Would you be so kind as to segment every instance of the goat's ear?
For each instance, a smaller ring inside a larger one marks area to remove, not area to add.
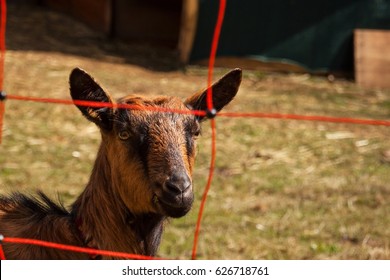
[[[112,100],[109,94],[105,92],[93,78],[87,73],[83,70],[79,68],[75,68],[71,73],[69,78],[70,88],[70,93],[73,100],[112,103]],[[105,130],[112,130],[112,120],[114,112],[114,108],[104,107],[83,106],[80,104],[76,104],[76,105],[85,117],[96,124],[101,128]]]
[[[242,76],[242,69],[236,68],[228,73],[219,80],[212,85],[212,95],[213,105],[217,112],[221,110],[225,106],[234,98],[239,88],[241,82]],[[201,91],[186,99],[185,104],[190,108],[194,110],[198,110],[207,111],[207,88],[206,90]],[[199,116],[199,120],[201,120],[205,117]]]

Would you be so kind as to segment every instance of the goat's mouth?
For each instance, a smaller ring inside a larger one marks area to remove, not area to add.
[[[182,199],[183,200],[179,203],[167,200],[167,199],[162,196],[155,194],[153,197],[153,203],[157,208],[160,211],[164,214],[170,217],[175,218],[179,218],[187,214],[191,208],[192,207],[193,199],[193,195],[190,196]]]

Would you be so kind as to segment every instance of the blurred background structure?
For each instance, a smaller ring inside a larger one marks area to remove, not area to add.
[[[200,259],[390,259],[390,131],[388,127],[340,123],[220,116],[217,120],[217,158],[214,176],[205,211],[198,253]],[[69,99],[69,73],[76,66],[86,69],[116,98],[131,93],[147,96],[174,95],[183,98],[207,85],[207,67],[196,65],[207,60],[218,0],[12,0],[8,0],[4,88],[8,95],[37,98]],[[390,82],[388,20],[389,0],[323,1],[290,0],[278,1],[227,0],[227,9],[222,31],[217,64],[245,68],[239,94],[224,112],[237,113],[272,113],[390,121],[390,89],[378,89],[380,83]],[[60,197],[65,205],[70,205],[81,192],[89,177],[101,137],[96,126],[85,120],[76,107],[7,99],[5,103],[3,142],[0,147],[0,195],[20,191],[33,194],[38,188],[53,198]],[[194,210],[182,219],[172,220],[165,233],[159,254],[163,258],[189,259],[193,245],[194,228],[202,195],[209,173],[212,132],[209,125],[204,123],[198,143],[199,150],[194,173],[196,195]],[[368,75],[372,84],[362,88],[358,73]],[[229,70],[217,67],[214,72],[215,80]],[[355,75],[359,85],[350,79],[338,78],[339,72],[351,78]],[[312,58],[312,62],[301,62],[300,57]],[[318,66],[320,61],[333,67]]]
[[[390,72],[390,52],[387,47],[390,42],[390,35],[386,32],[371,34],[368,30],[378,29],[385,30],[390,28],[390,0],[320,0],[316,1],[304,0],[248,0],[244,2],[239,0],[229,0],[219,45],[217,66],[231,66],[265,70],[269,69],[285,72],[304,72],[339,75],[355,77],[360,85],[367,86],[390,87],[390,79],[383,79],[384,72]],[[145,42],[159,46],[178,49],[178,59],[182,64],[193,63],[203,64],[207,62],[213,29],[209,27],[215,24],[218,6],[218,1],[195,0],[40,0],[36,2],[69,14],[108,36],[135,42]],[[363,33],[364,37],[359,33],[361,29],[368,29]]]

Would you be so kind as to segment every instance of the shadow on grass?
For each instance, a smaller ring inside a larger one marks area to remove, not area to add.
[[[123,42],[116,39],[108,38],[104,35],[96,32],[74,19],[65,15],[40,6],[11,2],[8,7],[6,41],[8,50],[36,51],[49,52],[59,52],[79,56],[83,56],[100,60],[111,62],[125,63],[138,65],[151,70],[158,71],[170,71],[179,69],[176,50],[159,48],[148,45],[133,44],[130,42]]]

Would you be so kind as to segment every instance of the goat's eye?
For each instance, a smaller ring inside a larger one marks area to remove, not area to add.
[[[198,137],[200,135],[201,131],[200,125],[197,123],[193,126],[192,130],[192,134],[196,137]]]
[[[193,120],[195,121],[190,121],[186,123],[185,127],[186,135],[189,138],[196,139],[200,134],[201,133],[201,129],[200,125],[197,121]]]
[[[118,135],[119,139],[124,140],[128,140],[130,136],[130,133],[129,132],[124,130],[125,131],[120,131]]]
[[[199,127],[195,129],[194,128],[193,134],[196,138],[197,137],[199,136],[201,131]]]
[[[190,122],[186,124],[186,130],[188,134],[187,135],[195,138],[199,136],[201,132],[201,130],[200,126],[198,122]]]

